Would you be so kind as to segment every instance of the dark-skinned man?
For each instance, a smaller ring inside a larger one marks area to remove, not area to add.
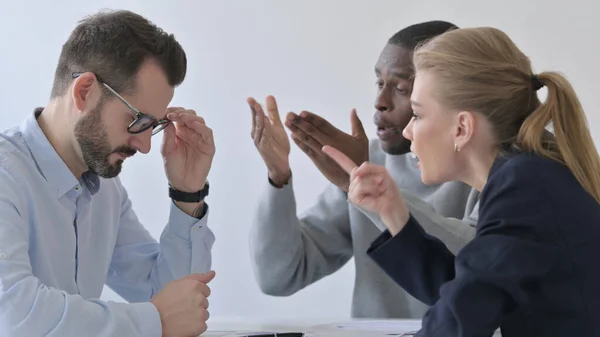
[[[421,181],[416,159],[410,152],[410,142],[402,137],[402,131],[413,116],[410,101],[413,70],[412,52],[419,43],[457,27],[450,23],[441,21],[430,21],[406,27],[391,37],[381,53],[375,68],[378,87],[374,117],[378,138],[369,141],[355,110],[351,112],[352,134],[344,133],[316,114],[304,111],[298,115],[289,112],[283,122],[280,118],[275,98],[269,95],[266,100],[267,115],[253,97],[247,100],[253,115],[252,137],[258,151],[267,167],[266,192],[261,196],[251,232],[251,253],[254,271],[263,292],[276,296],[287,296],[337,271],[354,256],[356,273],[351,316],[357,318],[421,318],[428,307],[407,293],[392,281],[366,254],[367,249],[385,228],[377,216],[358,209],[347,202],[349,176],[321,150],[324,145],[331,145],[343,152],[359,164],[367,160],[386,167],[402,191],[411,212],[429,233],[443,240],[452,252],[456,252],[474,237],[478,197],[478,193],[463,183],[455,182],[426,187]],[[313,206],[297,216],[289,159],[290,145],[284,126],[290,130],[292,139],[332,184],[321,193]]]

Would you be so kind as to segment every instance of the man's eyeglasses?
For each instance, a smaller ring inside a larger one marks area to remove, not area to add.
[[[100,78],[95,74],[97,80],[101,84],[107,89],[129,108],[136,116],[135,120],[131,123],[129,125],[127,129],[128,133],[136,134],[140,133],[152,128],[152,135],[154,135],[161,131],[169,125],[170,121],[165,118],[158,120],[154,117],[150,115],[141,112],[124,99],[124,98]],[[72,74],[73,78],[79,77],[84,72],[76,72]]]

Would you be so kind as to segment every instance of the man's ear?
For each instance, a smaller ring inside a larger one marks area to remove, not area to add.
[[[85,111],[87,106],[88,108],[93,105],[98,98],[93,96],[93,89],[96,82],[97,84],[97,80],[94,74],[90,72],[87,72],[82,74],[74,80],[72,88],[72,96],[74,105],[79,112]]]
[[[454,136],[456,145],[458,149],[464,147],[473,138],[474,130],[476,122],[475,117],[473,113],[468,111],[462,111],[456,114],[456,127]]]

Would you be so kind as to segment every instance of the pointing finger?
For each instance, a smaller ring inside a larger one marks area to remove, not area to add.
[[[340,151],[331,146],[325,145],[322,150],[330,157],[345,171],[349,174],[351,174],[353,170],[357,168],[357,166],[353,160]]]

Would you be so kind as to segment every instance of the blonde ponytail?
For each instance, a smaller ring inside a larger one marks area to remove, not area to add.
[[[524,122],[518,134],[517,141],[518,145],[524,149],[557,161],[567,166],[582,186],[600,203],[600,158],[590,133],[586,117],[580,102],[572,86],[564,76],[554,72],[545,72],[536,76],[539,80],[548,90],[547,98]],[[547,133],[546,128],[550,123],[553,129],[554,137],[545,137]]]

